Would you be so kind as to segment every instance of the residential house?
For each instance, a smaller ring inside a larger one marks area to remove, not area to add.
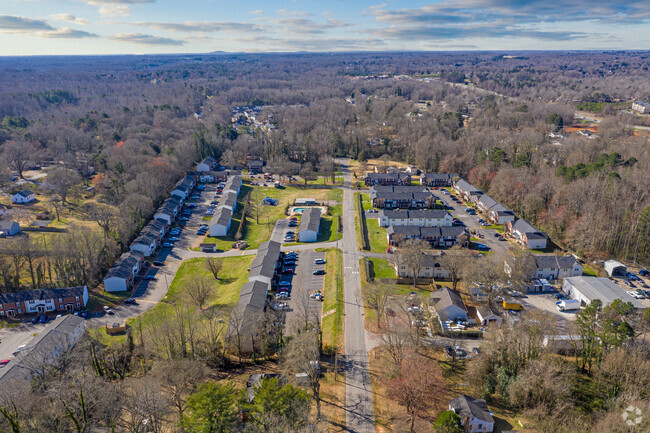
[[[0,317],[14,317],[34,313],[58,312],[73,311],[85,308],[88,301],[88,295],[87,286],[79,286],[77,287],[35,290],[9,293],[0,293]]]
[[[235,176],[239,176],[241,179],[241,174],[242,174],[240,170],[224,170],[220,171],[214,172],[214,181],[217,182],[226,182],[229,178]]]
[[[128,291],[132,287],[136,277],[144,265],[144,254],[139,251],[129,251],[122,254],[120,257],[108,271],[104,279],[104,290],[108,292]]]
[[[297,235],[300,242],[316,242],[318,237],[321,217],[321,209],[317,207],[313,207],[311,208],[307,208],[303,211],[298,229]]]
[[[218,162],[215,157],[209,156],[197,164],[196,169],[197,172],[207,172],[212,171],[218,166]]]
[[[416,278],[431,278],[441,280],[449,279],[449,272],[440,266],[440,256],[431,254],[423,253],[424,259],[421,267]],[[397,275],[402,278],[413,278],[414,271],[401,260],[396,260],[394,265]]]
[[[236,211],[237,203],[237,193],[233,191],[228,191],[222,195],[220,200],[219,201],[219,207],[226,207],[230,209],[233,213]]]
[[[28,342],[25,347],[10,364],[0,370],[0,389],[21,389],[25,387],[35,374],[40,374],[42,366],[54,363],[63,353],[72,348],[85,332],[85,319],[71,314],[56,318]]]
[[[29,190],[23,190],[12,196],[12,202],[18,204],[22,204],[29,203],[36,200],[35,193]]]
[[[465,200],[471,202],[475,202],[476,199],[482,195],[483,195],[483,191],[477,188],[463,179],[460,179],[456,181],[455,180],[453,188],[458,194],[462,195]]]
[[[14,236],[22,232],[20,226],[17,222],[10,220],[2,220],[0,223],[0,236]]]
[[[510,221],[506,223],[506,228],[509,234],[515,238],[520,243],[530,249],[544,249],[547,245],[547,235],[544,233],[539,231],[528,222],[522,219],[514,221]]]
[[[232,216],[232,209],[228,207],[224,206],[219,206],[212,217],[209,224],[209,235],[214,237],[219,236],[227,236],[231,226]]]
[[[563,279],[568,277],[581,276],[583,273],[583,266],[572,256],[540,255],[534,255],[536,266],[535,274],[532,279],[545,279],[549,280],[558,279]]]
[[[426,186],[408,185],[398,185],[394,186],[390,185],[386,186],[380,185],[373,185],[369,190],[369,197],[371,200],[375,199],[378,193],[397,193],[401,194],[422,193],[427,193],[429,192]]]
[[[248,168],[249,174],[258,174],[264,171],[264,167],[266,164],[264,161],[260,160],[252,160],[247,162],[247,166]]]
[[[379,173],[367,172],[364,179],[366,186],[379,185],[410,185],[411,181],[411,176],[407,173],[398,172],[390,173]]]
[[[478,208],[487,215],[489,220],[496,224],[504,224],[510,221],[514,221],[515,217],[514,212],[500,204],[490,196],[486,194],[476,197],[476,203]]]
[[[482,399],[474,399],[466,395],[462,395],[450,401],[449,405],[449,409],[458,415],[460,418],[461,425],[466,433],[470,433],[493,432],[494,428],[494,419],[488,408],[486,401]]]
[[[494,324],[498,326],[501,326],[503,320],[499,312],[488,305],[483,305],[483,306],[476,308],[477,316],[479,323],[483,326],[487,326],[491,324]]]
[[[179,211],[181,207],[181,202],[178,196],[172,196],[163,202],[154,215],[154,219],[161,219],[165,221],[170,226],[176,219],[178,215]]]
[[[450,227],[425,227],[403,226],[391,226],[387,228],[387,237],[389,245],[398,246],[407,239],[422,239],[430,242],[432,247],[437,247],[446,248],[458,245],[465,247],[469,245],[470,233],[463,227],[454,226]]]
[[[448,226],[452,226],[453,220],[448,211],[444,210],[439,210],[423,209],[421,210],[381,210],[379,213],[379,224],[381,227],[398,226],[436,227]]]
[[[452,187],[454,179],[459,178],[458,174],[442,173],[424,173],[420,175],[421,184],[431,187]]]
[[[410,193],[388,192],[377,192],[374,199],[372,201],[373,207],[385,209],[407,209],[411,208],[415,209],[432,208],[436,206],[436,198],[429,192],[416,192]]]
[[[162,242],[162,239],[165,235],[167,231],[168,225],[167,221],[163,218],[155,218],[149,222],[143,229],[143,231],[147,231],[152,233],[156,236],[158,245]]]
[[[649,102],[641,101],[634,101],[632,104],[632,110],[642,114],[646,114],[650,113],[650,104]]]
[[[140,236],[137,237],[130,246],[130,250],[134,251],[138,251],[144,254],[145,257],[148,257],[152,255],[158,246],[158,240],[155,234],[147,231],[145,232],[141,232]]]
[[[459,293],[458,292],[447,287],[443,287],[431,293],[430,298],[430,305],[432,305],[437,314],[438,318],[441,323],[450,321],[454,322],[459,321],[468,321],[467,309]]]

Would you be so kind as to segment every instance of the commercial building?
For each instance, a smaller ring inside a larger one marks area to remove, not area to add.
[[[627,303],[628,302],[638,309],[645,309],[644,305],[630,295],[624,290],[612,281],[606,278],[590,277],[579,276],[577,277],[571,277],[563,279],[563,291],[570,297],[578,300],[583,304],[589,304],[596,299],[600,299],[604,307],[617,299]]]

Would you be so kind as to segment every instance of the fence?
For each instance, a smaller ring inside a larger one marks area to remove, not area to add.
[[[362,245],[362,249],[367,251],[370,250],[368,232],[365,219],[365,215],[362,202],[361,194],[357,194],[357,203],[359,219],[360,228]]]

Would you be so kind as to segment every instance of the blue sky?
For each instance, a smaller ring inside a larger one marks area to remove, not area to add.
[[[283,1],[225,0],[0,0],[0,55],[99,54],[166,53],[225,51],[270,52],[277,51],[436,50],[572,50],[595,49],[650,49],[650,1],[592,0],[457,0],[430,1],[402,0],[398,1],[336,0],[325,1],[303,0]]]

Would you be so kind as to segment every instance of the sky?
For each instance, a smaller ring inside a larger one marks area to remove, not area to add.
[[[337,51],[359,51],[552,50],[650,49],[650,0],[444,0],[440,1],[388,0],[383,2],[363,0],[265,0],[0,0],[0,55],[138,54],[155,53],[203,53],[215,51],[238,52]]]

